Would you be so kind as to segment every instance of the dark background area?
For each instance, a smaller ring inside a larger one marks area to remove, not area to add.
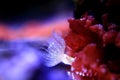
[[[32,19],[44,20],[54,16],[54,15],[58,13],[63,12],[71,11],[73,8],[73,4],[72,0],[33,0],[25,1],[17,0],[13,1],[9,0],[9,1],[7,0],[3,0],[5,1],[0,1],[0,21],[5,23],[9,23],[16,22],[24,21]]]

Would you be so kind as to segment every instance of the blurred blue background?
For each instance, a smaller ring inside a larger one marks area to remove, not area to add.
[[[72,17],[73,11],[73,4],[72,0],[35,0],[24,1],[20,0],[3,0],[5,1],[0,1],[0,38],[0,80],[2,79],[3,80],[4,76],[1,76],[5,74],[6,75],[10,74],[9,77],[12,76],[14,77],[14,74],[11,73],[11,71],[12,69],[18,71],[15,69],[12,68],[16,68],[14,65],[13,63],[11,64],[12,61],[15,61],[15,66],[21,64],[22,65],[22,61],[18,61],[20,60],[16,58],[15,57],[13,58],[15,52],[11,51],[8,50],[12,48],[7,46],[11,46],[9,44],[9,39],[8,35],[12,36],[12,34],[19,32],[23,33],[25,36],[24,31],[25,33],[24,29],[18,32],[16,28],[21,27],[23,27],[18,25],[20,25],[30,21],[34,21],[38,22],[43,23],[47,21],[48,23],[54,19],[57,20],[57,18],[65,18],[67,23],[67,21],[68,17]],[[70,68],[70,66],[61,63],[55,66],[50,68],[48,67],[42,66],[38,64],[38,66],[34,68],[32,68],[32,74],[28,80],[72,80],[68,77],[67,72]],[[22,51],[18,51],[17,54],[19,57],[19,53],[23,52]],[[18,70],[19,72],[21,68],[23,70],[22,68],[18,66],[20,68],[17,68]],[[12,31],[10,28],[12,28],[11,27],[16,29]],[[15,35],[13,39],[16,37],[21,37]],[[23,45],[24,47],[24,44],[19,44],[20,46]],[[15,75],[18,76],[19,76],[19,74],[19,73]],[[34,24],[33,26],[32,30],[34,28]],[[26,74],[23,76],[27,76],[27,74]],[[33,65],[31,66],[34,66],[34,62]],[[4,69],[5,69],[7,70],[4,71]],[[25,72],[20,72],[22,73],[24,73]],[[27,57],[24,58],[27,59]],[[23,75],[23,74],[20,75],[20,76]],[[3,26],[6,25],[8,26]],[[2,27],[1,25],[2,23]],[[35,30],[37,30],[36,28]],[[29,32],[31,33],[33,32]],[[29,34],[31,35],[33,34]],[[4,38],[5,36],[5,40]],[[4,51],[5,49],[5,53]],[[14,71],[12,72],[14,73]],[[15,73],[17,73],[16,71]],[[8,78],[7,80],[9,80]],[[18,34],[19,36],[19,33]],[[16,54],[15,55],[16,57]],[[22,60],[22,57],[21,58]],[[30,61],[30,58],[29,59]],[[27,67],[27,64],[26,65]],[[3,71],[2,69],[3,68]],[[14,59],[15,58],[15,60]]]

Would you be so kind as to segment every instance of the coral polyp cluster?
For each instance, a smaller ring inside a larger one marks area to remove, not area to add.
[[[114,24],[108,23],[107,30],[106,29],[104,25],[98,23],[93,16],[88,16],[88,15],[78,19],[72,19],[68,20],[70,29],[70,31],[64,39],[68,48],[66,49],[70,52],[67,54],[75,58],[74,62],[72,63],[70,72],[69,73],[73,80],[119,80],[120,78],[120,61],[119,57],[120,49],[120,31],[116,28],[118,28],[118,26]]]

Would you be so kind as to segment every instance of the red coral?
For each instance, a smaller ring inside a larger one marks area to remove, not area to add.
[[[116,31],[112,30],[111,30],[107,32],[106,31],[102,38],[103,40],[104,47],[106,44],[110,44],[114,43],[117,33]]]
[[[114,59],[117,61],[114,61],[110,60],[114,63],[110,64],[112,65],[108,64],[102,62],[109,62],[109,57],[107,61],[103,61],[107,59],[102,59],[107,55],[111,57],[113,57],[109,54],[107,54],[106,55],[105,50],[106,45],[111,44],[115,45],[116,47],[120,48],[120,32],[119,32],[116,30],[117,28],[115,24],[112,24],[108,25],[109,23],[103,23],[105,26],[96,23],[94,18],[91,16],[86,16],[80,19],[74,20],[73,19],[69,20],[68,20],[70,25],[69,26],[71,30],[65,38],[64,37],[67,46],[71,49],[69,52],[69,54],[73,57],[75,57],[75,61],[72,63],[71,68],[71,75],[73,78],[73,80],[116,80],[120,79],[120,74],[116,74],[112,73],[110,69],[113,68],[112,70],[119,70],[119,65],[117,64],[116,66],[116,62],[120,62],[120,59]],[[109,31],[104,30],[106,26],[107,26],[108,30]],[[106,25],[104,24],[108,24]]]
[[[120,48],[120,31],[117,35],[116,39],[115,40],[115,45]]]
[[[68,47],[72,48],[72,50],[76,51],[80,50],[88,44],[93,42],[97,42],[98,41],[98,37],[97,34],[96,34],[90,30],[86,27],[84,26],[88,24],[86,24],[86,19],[82,19],[80,20],[69,20],[70,27],[71,31],[65,38],[65,39],[67,46],[70,46]]]

